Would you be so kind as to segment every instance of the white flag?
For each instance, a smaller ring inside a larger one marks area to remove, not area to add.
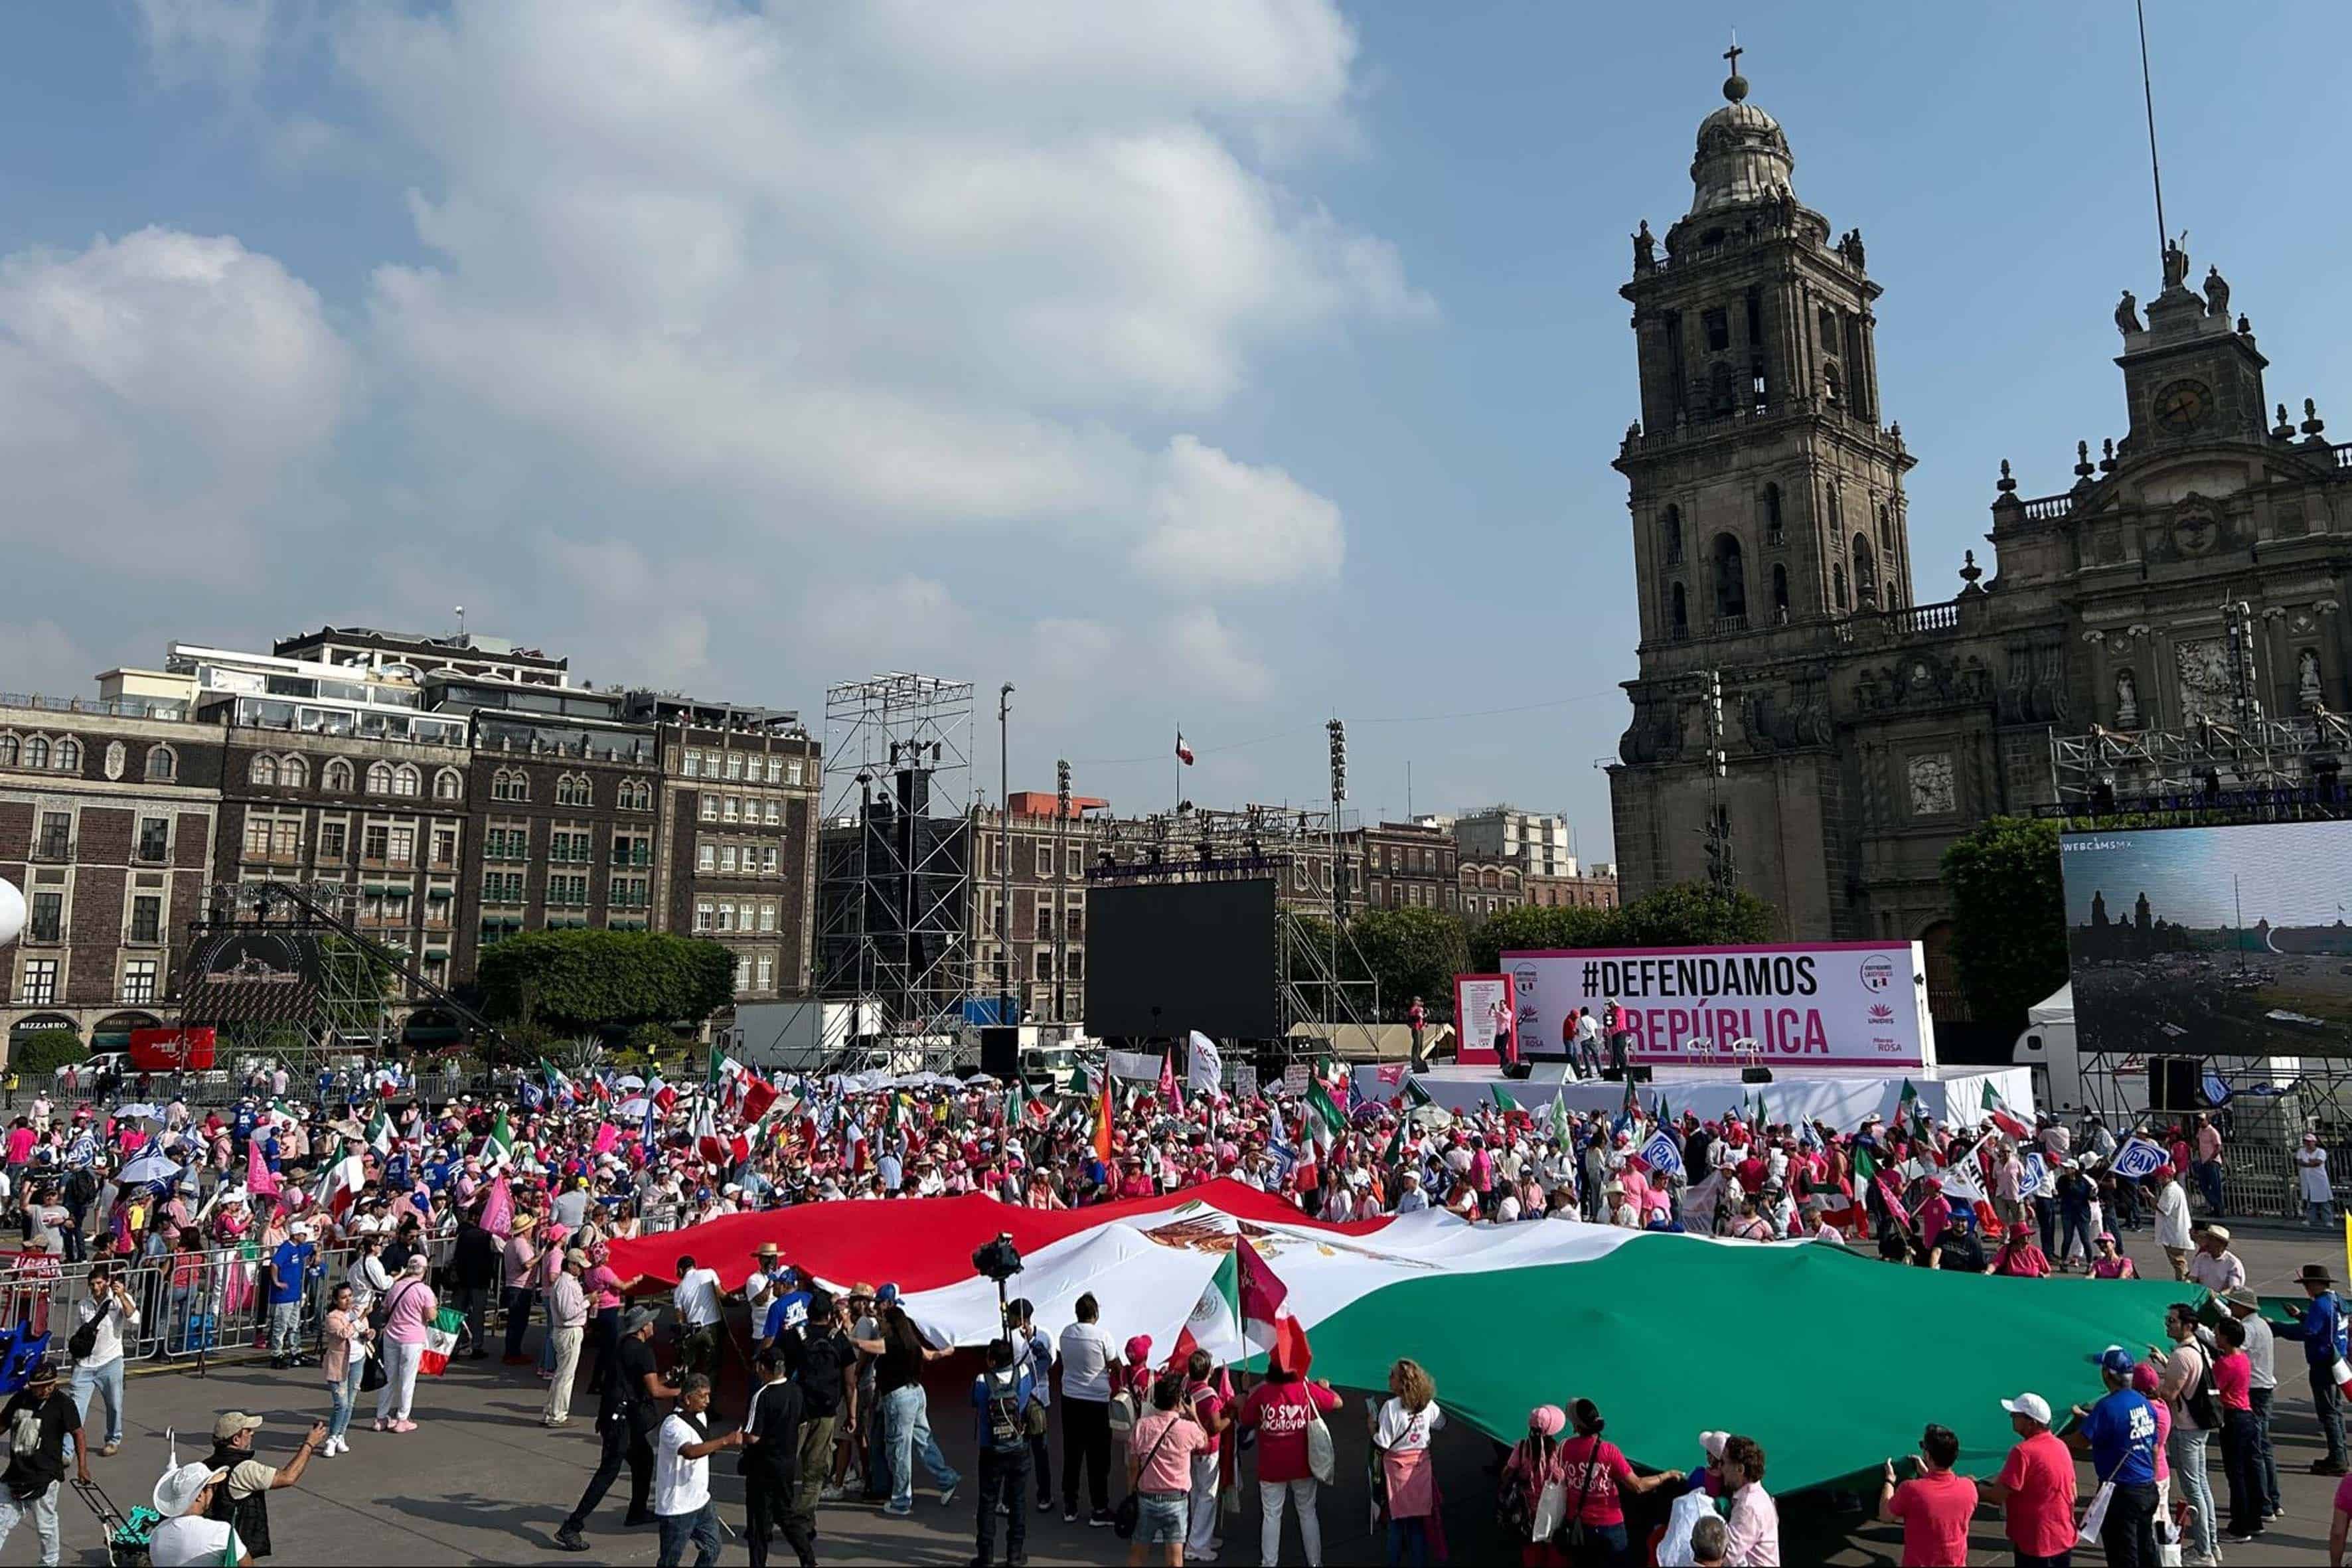
[[[1221,1054],[1213,1040],[1198,1031],[1189,1033],[1190,1053],[1185,1084],[1189,1090],[1205,1091],[1213,1096],[1220,1096],[1223,1072]]]

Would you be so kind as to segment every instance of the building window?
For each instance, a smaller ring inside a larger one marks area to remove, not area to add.
[[[142,817],[140,824],[135,858],[142,861],[160,862],[166,858],[168,851],[169,826],[168,819],[161,817]]]
[[[625,810],[648,811],[652,809],[651,785],[641,780],[625,780],[620,786],[618,794],[618,806]]]
[[[732,902],[721,900],[717,904],[716,918],[716,930],[722,932],[730,931],[733,928],[734,906]]]
[[[1040,982],[1049,982],[1052,978],[1052,954],[1050,950],[1037,952],[1034,956],[1034,978]]]
[[[54,1005],[57,996],[59,962],[53,959],[29,959],[24,963],[21,974],[18,999],[21,1004],[36,1005]]]
[[[381,865],[388,857],[389,828],[382,825],[370,825],[363,829],[362,847],[362,860]]]
[[[1744,562],[1740,543],[1734,535],[1727,532],[1717,536],[1714,548],[1716,612],[1718,619],[1730,620],[1744,618],[1746,615]]]
[[[250,759],[248,765],[248,781],[252,785],[275,787],[278,781],[278,772],[276,758],[268,755],[257,754]]]
[[[1042,879],[1051,879],[1054,876],[1054,858],[1051,845],[1040,844],[1036,847],[1037,876]]]
[[[392,787],[392,769],[389,763],[378,762],[369,765],[366,775],[366,785],[368,793],[375,795],[390,794]]]
[[[704,822],[714,822],[718,820],[718,797],[707,793],[699,795],[698,819]]]
[[[772,955],[763,954],[756,961],[757,982],[759,989],[767,990],[772,986],[774,961]]]
[[[65,812],[46,812],[42,814],[37,853],[39,858],[48,859],[63,859],[71,853],[71,814]]]
[[[744,775],[744,754],[730,752],[727,754],[725,777],[730,781],[740,780]]]
[[[780,856],[778,848],[772,846],[763,847],[761,853],[761,874],[772,875],[778,874],[780,868]]]
[[[157,998],[158,962],[152,958],[135,958],[125,961],[121,999],[127,1003],[146,1004],[154,1002]]]
[[[765,781],[771,784],[782,783],[782,758],[772,755],[765,759]]]
[[[778,825],[781,820],[781,802],[772,797],[765,801],[763,810],[763,819],[766,825],[772,826]]]
[[[699,776],[701,769],[701,754],[698,751],[688,750],[682,753],[680,767],[681,776],[692,778]]]
[[[1842,612],[1848,607],[1846,578],[1843,564],[1832,564],[1832,595],[1834,607]]]
[[[340,759],[334,759],[327,763],[322,772],[322,786],[327,792],[346,794],[352,793],[353,774],[351,763]]]
[[[1707,350],[1711,352],[1722,352],[1729,348],[1730,335],[1727,311],[1719,308],[1706,310],[1702,315]]]
[[[698,870],[708,872],[716,870],[716,846],[709,842],[703,842],[698,846],[698,856],[697,866]]]
[[[26,768],[44,769],[49,766],[51,752],[50,744],[46,737],[37,735],[26,741],[23,748],[24,762]]]
[[[63,894],[56,891],[36,891],[31,897],[27,930],[30,941],[53,942],[62,939]]]
[[[414,859],[415,828],[407,826],[395,826],[391,828],[389,836],[389,860],[392,865],[402,867],[412,866]]]
[[[1679,564],[1683,559],[1684,550],[1682,519],[1679,505],[1669,504],[1665,510],[1662,521],[1666,565]]]
[[[171,746],[159,744],[151,748],[145,760],[145,776],[149,782],[171,782],[176,777],[176,756]],[[0,762],[14,760],[0,755]]]
[[[130,941],[135,943],[153,943],[161,939],[162,899],[160,895],[140,895],[133,898],[130,929]]]
[[[1855,598],[1859,608],[1873,609],[1878,608],[1878,591],[1874,552],[1867,535],[1857,533],[1853,540],[1853,577]]]
[[[1790,609],[1788,577],[1785,564],[1774,564],[1771,578],[1773,607],[1776,622],[1784,624],[1789,620]]]
[[[420,771],[413,765],[403,763],[394,770],[392,779],[392,793],[398,796],[415,797],[420,794],[422,782]]]
[[[520,772],[501,769],[493,774],[491,793],[494,801],[527,801],[529,797],[528,776]]]
[[[80,744],[73,739],[68,738],[58,742],[56,752],[56,768],[62,772],[78,772],[80,767]]]
[[[760,924],[759,928],[761,932],[773,932],[776,928],[777,904],[773,901],[768,900],[761,903],[760,907]]]
[[[738,847],[730,843],[720,847],[719,870],[731,874],[737,870],[738,861]]]
[[[323,821],[319,825],[318,844],[318,859],[324,864],[340,864],[345,859],[347,847],[346,825],[340,821]]]
[[[444,768],[436,773],[433,797],[437,801],[453,802],[461,798],[463,786],[461,775],[455,770]]]
[[[0,766],[16,766],[19,764],[22,753],[22,744],[19,738],[12,733],[0,733]]]
[[[805,782],[803,759],[798,758],[787,759],[786,773],[786,784],[796,786],[801,785]]]
[[[750,989],[751,960],[748,955],[738,954],[735,961],[735,972],[734,989],[739,992]]]
[[[1777,483],[1768,483],[1764,491],[1764,511],[1768,536],[1776,538],[1782,533],[1784,526],[1783,504],[1781,491]]]
[[[1669,620],[1671,636],[1677,639],[1685,637],[1688,635],[1687,604],[1685,585],[1676,582],[1671,586]]]
[[[722,817],[724,821],[734,822],[740,820],[740,798],[731,795],[724,797],[722,806]]]
[[[588,778],[583,775],[566,774],[559,777],[556,787],[556,803],[560,805],[588,806],[593,804],[593,784]]]
[[[432,864],[441,868],[456,864],[457,834],[454,827],[436,827],[432,834]]]

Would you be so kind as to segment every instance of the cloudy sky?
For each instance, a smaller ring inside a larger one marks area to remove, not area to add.
[[[1049,787],[1055,755],[1122,808],[1166,805],[1175,727],[1201,752],[1186,792],[1220,805],[1323,795],[1325,717],[1349,721],[1353,797],[1374,810],[1448,809],[1497,797],[1570,812],[1587,858],[1607,856],[1606,786],[1635,638],[1622,481],[1606,467],[1636,402],[1622,283],[1637,218],[1661,229],[1687,205],[1691,133],[1718,98],[1731,7],[1341,6],[1328,0],[91,0],[6,9],[0,45],[0,528],[18,589],[0,647],[0,689],[70,690],[179,637],[250,645],[322,622],[493,631],[572,656],[576,672],[818,711],[824,684],[891,667],[1015,684],[1014,784]],[[2076,440],[2122,433],[2110,312],[2118,288],[2157,285],[2129,0],[2062,5],[1747,7],[1752,98],[1787,126],[1805,202],[1869,239],[1885,405],[1923,461],[1911,480],[1918,600],[1947,596],[2007,456],[2031,494],[2063,489]],[[2314,395],[2352,432],[2340,280],[2352,210],[2323,195],[2346,155],[2338,103],[2352,8],[2314,2],[2232,11],[2150,0],[2170,220],[2229,275],[2271,358],[2273,397]]]

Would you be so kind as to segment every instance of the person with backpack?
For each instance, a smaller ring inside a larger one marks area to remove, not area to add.
[[[803,1330],[778,1351],[800,1393],[802,1410],[799,1425],[795,1479],[790,1497],[790,1511],[814,1542],[817,1509],[831,1469],[835,1432],[855,1427],[858,1414],[858,1352],[848,1332],[848,1303],[820,1286],[810,1289]]]
[[[1001,1504],[1007,1517],[1005,1562],[1017,1567],[1024,1563],[1027,1519],[1025,1504],[1031,1481],[1030,1437],[1033,1426],[1042,1428],[1045,1414],[1036,1396],[1036,1379],[1032,1365],[1017,1360],[1012,1340],[1001,1337],[989,1343],[987,1370],[975,1378],[972,1393],[979,1465],[976,1565],[984,1568],[992,1562],[996,1517]]]
[[[2169,1353],[2150,1343],[2150,1358],[2160,1369],[2158,1394],[2173,1415],[2166,1453],[2179,1489],[2194,1510],[2186,1552],[2189,1557],[2210,1561],[2216,1553],[2217,1520],[2207,1468],[2210,1438],[2222,1423],[2210,1372],[2210,1352],[2203,1345],[2192,1309],[2179,1302],[2167,1309],[2165,1324],[2174,1345]]]
[[[43,1565],[60,1563],[61,1539],[58,1506],[58,1489],[64,1478],[68,1441],[79,1483],[89,1484],[88,1448],[81,1436],[80,1415],[71,1397],[58,1389],[59,1369],[54,1359],[44,1359],[28,1376],[26,1385],[0,1408],[0,1428],[8,1435],[9,1453],[5,1470],[0,1473],[0,1545],[4,1545],[19,1521],[29,1514],[39,1541]]]
[[[782,1352],[772,1345],[758,1352],[753,1364],[760,1382],[746,1415],[739,1466],[744,1480],[745,1538],[751,1568],[766,1568],[772,1536],[781,1534],[793,1550],[801,1568],[814,1568],[815,1561],[812,1515],[798,1506],[803,1462],[807,1459],[810,1433],[806,1413],[807,1391],[791,1378]],[[821,1465],[829,1456],[829,1436],[815,1456]]]

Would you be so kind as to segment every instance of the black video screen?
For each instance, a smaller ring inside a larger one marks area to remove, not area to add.
[[[1193,1029],[1216,1039],[1272,1039],[1281,1032],[1276,973],[1276,895],[1272,879],[1166,885],[1097,886],[1087,895],[1086,1025],[1094,1036],[1180,1037]]]

